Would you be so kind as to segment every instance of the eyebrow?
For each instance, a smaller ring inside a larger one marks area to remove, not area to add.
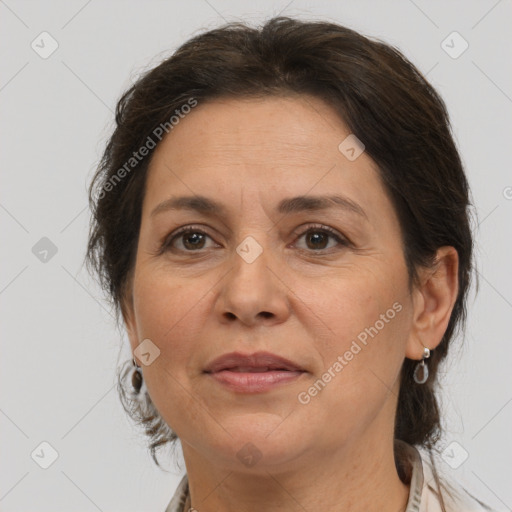
[[[309,195],[283,199],[277,207],[277,211],[282,214],[288,214],[305,211],[320,211],[334,208],[344,210],[350,213],[354,213],[368,221],[368,217],[366,213],[359,204],[346,197],[338,195],[314,196]],[[172,197],[158,204],[152,211],[150,215],[152,217],[163,212],[171,210],[188,210],[195,211],[202,214],[209,214],[219,216],[225,215],[226,209],[223,205],[215,201],[204,196],[197,195],[189,196]]]

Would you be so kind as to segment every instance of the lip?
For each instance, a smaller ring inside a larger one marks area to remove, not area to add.
[[[208,364],[204,372],[212,377],[216,381],[234,391],[245,393],[256,393],[266,391],[298,379],[306,371],[297,364],[287,359],[268,352],[259,352],[251,354],[242,354],[238,352],[232,352],[218,357]]]
[[[244,354],[237,352],[233,352],[222,355],[210,362],[205,369],[205,373],[215,373],[224,370],[230,370],[234,368],[268,368],[272,370],[305,371],[299,365],[283,357],[267,352],[258,352],[251,354]]]

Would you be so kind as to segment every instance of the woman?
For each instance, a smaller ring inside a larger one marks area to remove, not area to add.
[[[90,190],[94,218],[87,255],[123,318],[135,359],[120,375],[123,405],[150,435],[153,458],[157,447],[180,440],[187,471],[166,511],[263,510],[439,511],[490,510],[463,490],[439,479],[431,453],[440,432],[440,415],[436,398],[436,375],[457,328],[463,324],[472,263],[468,184],[451,134],[445,104],[414,66],[393,48],[335,24],[275,18],[258,30],[237,23],[196,36],[132,86],[118,102],[116,126]]]

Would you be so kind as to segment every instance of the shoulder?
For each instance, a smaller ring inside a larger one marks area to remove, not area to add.
[[[419,512],[443,512],[442,504],[444,504],[446,512],[494,512],[491,508],[479,500],[457,482],[440,473],[438,466],[435,462],[430,461],[428,455],[417,450],[421,461],[423,476],[423,482],[421,494],[421,504]]]
[[[185,508],[185,504],[187,500],[188,496],[188,478],[186,473],[182,478],[171,500],[167,506],[164,512],[182,512]]]

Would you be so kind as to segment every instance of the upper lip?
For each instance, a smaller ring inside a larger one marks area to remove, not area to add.
[[[297,364],[287,359],[269,352],[258,352],[251,354],[244,354],[237,352],[232,352],[220,356],[209,363],[204,371],[208,374],[239,367],[248,368],[259,368],[266,367],[271,370],[277,370],[279,369],[291,371],[306,371]]]

